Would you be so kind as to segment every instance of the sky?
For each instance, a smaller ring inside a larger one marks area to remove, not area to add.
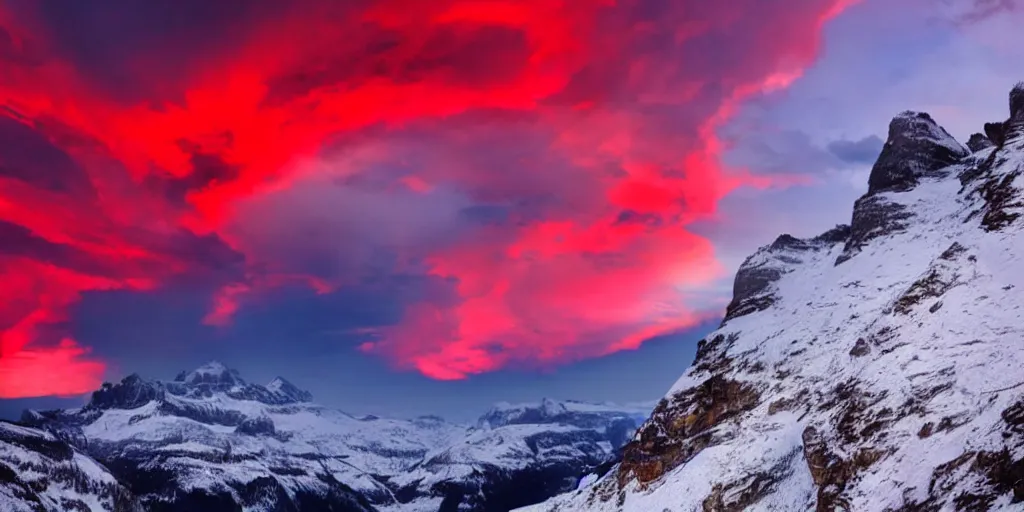
[[[281,375],[313,393],[317,401],[357,413],[472,417],[497,401],[534,401],[542,397],[625,402],[657,400],[691,362],[697,340],[716,326],[730,297],[733,272],[746,256],[781,233],[810,237],[848,219],[894,114],[907,109],[928,111],[961,142],[987,122],[1006,119],[1008,89],[1023,76],[1024,48],[1015,32],[1024,15],[1014,0],[671,0],[223,0],[115,0],[87,5],[73,0],[0,0],[0,335],[0,417],[16,417],[22,409],[81,405],[98,385],[134,373],[161,380],[216,358],[256,383]]]

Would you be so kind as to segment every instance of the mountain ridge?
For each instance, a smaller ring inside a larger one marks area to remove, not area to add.
[[[25,412],[22,426],[10,424],[0,431],[0,509],[29,510],[151,510],[165,512],[238,510],[314,510],[420,512],[441,510],[503,510],[540,501],[574,487],[582,474],[612,459],[646,415],[643,409],[547,399],[535,404],[497,404],[473,425],[454,424],[434,415],[405,420],[353,415],[316,404],[309,393],[278,377],[265,386],[247,382],[237,371],[212,361],[171,380],[148,380],[132,373],[117,383],[105,383],[81,409]],[[57,469],[47,472],[39,457],[48,457]]]
[[[1016,84],[1009,95],[1010,117],[971,137],[969,148],[959,144],[927,114],[904,111],[890,122],[888,139],[870,174],[868,192],[854,203],[851,224],[829,232],[840,235],[800,239],[784,235],[749,256],[737,272],[733,300],[719,329],[700,341],[696,358],[623,450],[622,461],[586,488],[521,510],[525,512],[580,510],[628,512],[839,510],[891,512],[1019,510],[1024,506],[1024,358],[1020,268],[1024,254],[1024,235],[1019,219],[1024,211],[1024,191],[1018,178],[1024,171],[1024,84]]]

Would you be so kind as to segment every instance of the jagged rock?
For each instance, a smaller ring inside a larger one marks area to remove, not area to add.
[[[807,240],[799,239],[787,234],[781,235],[769,246],[763,247],[743,262],[734,279],[733,298],[727,308],[723,323],[735,318],[766,309],[774,303],[775,299],[770,286],[788,272],[791,266],[799,264],[803,252],[821,250],[846,240],[850,235],[850,226],[840,225],[822,234]]]
[[[1016,83],[1009,93],[1009,99],[1010,119],[1014,121],[1020,120],[1024,120],[1024,81]]]
[[[247,418],[242,421],[235,430],[236,433],[254,436],[263,435],[273,436],[275,433],[275,426],[273,420],[266,416],[262,416],[255,418]]]
[[[701,507],[703,512],[742,512],[748,510],[773,492],[778,490],[777,485],[793,474],[792,461],[801,454],[799,450],[794,450],[791,454],[781,460],[773,466],[763,471],[755,472],[728,484],[715,484],[710,495],[703,500]]]
[[[976,152],[995,146],[992,140],[991,140],[982,133],[975,133],[970,136],[966,146],[973,152]]]
[[[984,123],[984,131],[987,138],[997,147],[1001,147],[1005,144],[1007,129],[1007,123],[1003,122]]]
[[[676,467],[689,461],[703,450],[719,441],[714,428],[737,415],[750,410],[759,404],[760,394],[756,386],[714,375],[696,387],[678,393],[660,403],[652,413],[651,417],[637,433],[636,439],[625,447],[618,477],[620,484],[635,479],[642,484],[656,480]]]
[[[1024,172],[1024,168],[1016,167],[1009,170],[1003,169],[1008,162],[1005,155],[995,152],[982,165],[961,177],[966,197],[982,199],[980,203],[967,217],[966,222],[980,217],[980,223],[986,231],[1000,231],[1012,224],[1024,213],[1024,200],[1021,196],[1017,178]]]
[[[307,391],[300,389],[292,383],[281,377],[277,377],[265,387],[273,393],[283,396],[289,401],[294,402],[311,402],[313,398],[312,394]]]
[[[854,357],[861,357],[869,354],[871,350],[870,345],[863,338],[859,338],[856,342],[854,347],[850,350],[849,354]]]
[[[941,127],[928,114],[906,111],[895,117],[890,123],[887,140],[880,155],[870,172],[868,195],[872,195],[887,191],[903,191],[911,189],[924,177],[936,177],[942,169],[956,162],[970,153],[968,149],[959,143]]]
[[[164,395],[164,389],[159,384],[146,381],[136,374],[131,374],[123,379],[119,384],[104,383],[103,387],[92,394],[89,406],[100,409],[118,408],[123,409],[132,409],[140,407],[152,401],[162,399]]]
[[[940,178],[949,173],[947,168],[969,154],[970,150],[962,146],[926,113],[904,112],[894,118],[890,124],[888,139],[870,174],[868,192],[855,202],[851,224],[851,233],[842,254],[835,260],[835,265],[839,265],[853,257],[875,238],[890,235],[905,230],[913,214],[896,198],[882,192],[904,192],[913,188],[924,178]]]
[[[904,231],[913,215],[905,206],[885,196],[864,195],[855,202],[851,225],[850,236],[846,242],[843,252],[836,258],[835,265],[839,265],[853,257],[858,253],[874,239]]]

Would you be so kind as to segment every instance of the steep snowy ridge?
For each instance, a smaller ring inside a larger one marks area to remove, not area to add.
[[[891,122],[888,140],[871,173],[868,193],[855,203],[852,224],[807,241],[784,236],[748,259],[737,273],[734,297],[722,326],[699,344],[697,357],[625,448],[622,462],[591,486],[523,510],[542,512],[589,510],[642,512],[839,510],[868,511],[1023,510],[1024,506],[1024,278],[1023,190],[1019,177],[1024,170],[1024,85],[1017,85],[1010,94],[1011,119],[986,125],[986,135],[974,135],[970,150],[956,142],[926,114],[902,113]]]
[[[141,505],[109,472],[95,461],[49,433],[0,421],[0,510],[7,512],[37,512],[41,510],[80,511],[84,512],[106,510],[122,512],[141,512]]]
[[[546,400],[539,404],[495,407],[473,427],[452,424],[434,416],[409,420],[357,417],[312,403],[310,394],[279,377],[266,386],[247,383],[238,372],[218,363],[210,363],[190,372],[182,372],[172,381],[150,381],[133,374],[116,384],[104,384],[85,407],[73,410],[25,412],[23,426],[9,425],[0,432],[0,496],[20,502],[17,510],[74,511],[59,503],[62,482],[73,482],[87,510],[128,510],[113,499],[154,511],[290,511],[317,510],[352,511],[389,510],[405,512],[448,510],[503,510],[540,501],[573,488],[583,473],[611,460],[652,408]],[[12,474],[48,466],[50,459],[70,468],[38,475],[38,481],[15,480]],[[90,474],[101,483],[78,485],[81,478],[65,476],[70,470]],[[55,490],[29,496],[23,488]],[[498,410],[511,414],[496,422]]]

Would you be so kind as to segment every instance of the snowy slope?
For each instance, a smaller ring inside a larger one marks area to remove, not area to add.
[[[24,423],[56,432],[102,464],[151,511],[234,510],[239,506],[250,512],[286,510],[352,510],[438,511],[443,502],[448,510],[498,510],[537,502],[575,487],[578,476],[612,459],[655,405],[620,406],[546,400],[539,404],[497,405],[472,427],[448,423],[434,416],[409,420],[357,417],[312,403],[310,394],[279,377],[266,386],[248,383],[235,371],[215,362],[178,375],[173,381],[147,381],[134,374],[115,384],[105,384],[82,409],[25,413]],[[524,482],[535,490],[529,493],[513,492]]]
[[[1011,119],[985,126],[986,136],[975,135],[968,150],[924,114],[902,113],[891,122],[889,138],[871,174],[869,192],[855,204],[852,222],[808,241],[784,235],[749,258],[737,273],[734,297],[722,326],[700,343],[695,364],[680,378],[624,451],[623,462],[594,485],[523,510],[542,512],[589,510],[638,512],[841,510],[866,511],[1024,510],[1024,264],[1024,194],[1019,176],[1024,170],[1024,86],[1011,92]]]
[[[406,512],[436,512],[443,502],[448,507],[458,506],[458,510],[486,510],[501,511],[542,501],[548,497],[577,488],[580,476],[616,458],[619,449],[626,443],[653,408],[653,403],[624,406],[544,399],[540,404],[497,404],[458,440],[428,452],[420,463],[406,472],[394,476],[391,481],[402,493],[414,490],[421,498],[394,508]]]
[[[95,461],[47,432],[0,421],[0,510],[7,512],[63,512],[67,511],[96,512],[107,511],[130,512],[141,511],[140,505],[128,491],[104,468]]]

